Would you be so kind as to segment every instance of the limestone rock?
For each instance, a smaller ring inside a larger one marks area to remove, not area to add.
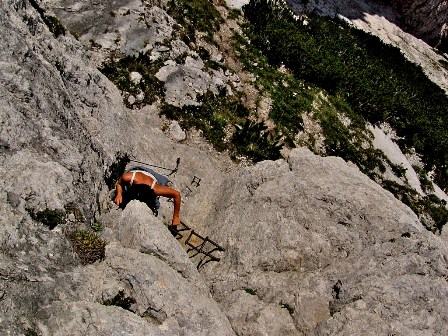
[[[237,290],[228,296],[223,304],[226,308],[229,319],[237,334],[242,336],[251,335],[297,335],[297,331],[295,327],[292,319],[287,309],[283,305],[268,304],[258,299],[256,295],[251,294],[243,290]]]
[[[62,335],[71,334],[77,329],[92,328],[91,335],[100,335],[102,331],[115,329],[114,334],[121,334],[127,332],[133,335],[195,335],[234,335],[229,323],[209,294],[206,288],[196,287],[178,271],[168,266],[157,254],[141,253],[133,249],[126,249],[115,243],[110,243],[107,248],[106,260],[99,264],[77,270],[66,278],[71,277],[71,282],[76,284],[77,290],[61,301],[55,301],[38,311],[38,324],[41,330],[47,330],[48,335],[58,334]],[[165,239],[175,240],[166,232]],[[95,313],[89,315],[94,309]]]
[[[44,335],[155,335],[358,334],[447,334],[447,242],[423,229],[416,216],[406,207],[352,166],[337,158],[320,158],[303,149],[291,151],[288,161],[264,162],[238,171],[224,154],[214,152],[204,143],[176,143],[163,132],[156,104],[133,110],[125,109],[118,89],[94,68],[111,50],[133,55],[144,50],[154,57],[176,56],[177,61],[169,58],[158,74],[164,79],[167,95],[177,107],[192,101],[205,90],[217,90],[228,82],[220,71],[205,71],[205,64],[176,39],[167,46],[154,45],[171,36],[173,23],[161,7],[143,8],[141,1],[88,3],[76,1],[48,0],[65,13],[69,31],[79,32],[80,42],[68,34],[55,36],[42,18],[45,12],[40,1],[9,1],[0,2],[0,57],[0,187],[3,192],[0,196],[0,330],[7,335],[39,334]],[[160,166],[174,167],[177,158],[181,156],[181,165],[172,182],[182,193],[182,218],[199,233],[207,235],[226,248],[219,263],[208,263],[200,275],[182,248],[165,227],[172,219],[172,204],[164,200],[157,219],[141,202],[131,202],[122,212],[113,205],[108,184],[112,185],[111,168],[122,154]],[[65,234],[73,230],[89,228],[98,220],[104,228],[100,235],[107,243],[104,260],[83,266]],[[65,215],[52,229],[36,219],[36,211],[59,210]],[[82,50],[91,37],[94,41],[91,52]]]
[[[208,234],[221,243],[227,251],[221,262],[211,265],[204,271],[215,296],[237,331],[244,328],[243,322],[234,317],[242,313],[229,297],[233,292],[247,288],[264,304],[289,307],[298,334],[326,334],[335,335],[365,333],[384,334],[401,332],[415,334],[426,331],[430,334],[446,334],[447,319],[444,312],[448,307],[445,299],[448,294],[448,286],[446,282],[448,254],[446,242],[424,229],[412,211],[354,167],[335,157],[319,158],[306,149],[296,149],[291,151],[288,161],[262,162],[227,180],[221,188],[223,196],[215,201],[216,212],[210,216]],[[258,328],[263,329],[264,322],[260,319]]]
[[[42,335],[58,335],[62,336],[67,335],[79,336],[108,335],[122,335],[124,331],[131,335],[145,335],[152,336],[173,335],[172,331],[164,330],[161,328],[148,324],[145,319],[134,314],[119,307],[111,306],[105,306],[98,303],[81,301],[69,303],[61,302],[54,303],[50,306],[43,309],[40,313],[44,318],[44,322],[40,324],[43,328],[45,322],[44,331]]]
[[[182,130],[182,129],[177,121],[173,120],[170,124],[168,129],[170,137],[174,140],[178,142],[180,142],[186,139],[186,134],[184,130]]]
[[[426,41],[431,45],[437,47],[443,52],[448,52],[448,1],[444,0],[392,0],[391,2],[394,7],[400,14],[406,28],[414,35]]]
[[[125,108],[118,89],[95,68],[95,59],[90,59],[79,42],[68,34],[55,37],[42,18],[45,12],[40,2],[3,1],[0,6],[1,27],[0,66],[0,145],[0,186],[3,192],[0,198],[0,242],[2,246],[0,262],[0,329],[4,334],[19,335],[34,333],[45,335],[109,334],[160,335],[185,334],[212,335],[215,330],[224,335],[234,334],[227,320],[211,297],[199,274],[177,242],[159,221],[148,222],[147,209],[136,209],[122,220],[113,210],[106,181],[120,153],[160,158],[160,164],[174,162],[181,151],[191,158],[177,182],[182,186],[191,181],[190,171],[198,172],[198,165],[211,168],[208,174],[215,175],[211,158],[196,161],[201,152],[186,147],[173,149],[173,142],[160,131],[161,122],[150,106],[144,111],[130,111]],[[74,230],[85,229],[106,214],[112,218],[103,235],[108,241],[105,261],[83,267],[65,234]],[[51,228],[38,220],[35,214],[43,210],[58,211],[64,215]],[[131,291],[129,283],[134,285],[135,291]],[[151,314],[149,307],[157,308]]]

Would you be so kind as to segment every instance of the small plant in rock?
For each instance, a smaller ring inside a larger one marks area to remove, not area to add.
[[[244,288],[244,291],[249,294],[252,295],[257,295],[257,292],[255,290],[248,288]]]
[[[95,232],[99,232],[103,231],[104,227],[104,226],[101,222],[97,221],[95,221],[95,222],[91,224],[92,231],[93,229]]]
[[[103,304],[106,306],[117,306],[122,308],[126,310],[130,310],[130,308],[136,301],[134,298],[130,297],[126,297],[124,293],[124,290],[120,290],[116,296],[110,299],[104,301]]]
[[[417,214],[420,220],[427,230],[434,232],[440,232],[442,228],[448,221],[448,210],[446,207],[446,202],[440,199],[435,195],[430,195],[422,197],[414,190],[408,186],[399,185],[398,183],[389,180],[385,180],[380,183],[383,187],[393,193],[395,197],[411,208],[414,213]]]
[[[45,209],[45,210],[35,213],[31,210],[29,211],[32,218],[37,221],[40,222],[46,226],[51,230],[53,230],[57,225],[65,223],[64,222],[66,214],[64,211],[56,209],[55,210]]]
[[[93,263],[99,260],[100,261],[105,258],[105,250],[106,242],[99,237],[96,233],[84,230],[79,230],[68,233],[68,238],[72,245],[76,253],[84,265]]]

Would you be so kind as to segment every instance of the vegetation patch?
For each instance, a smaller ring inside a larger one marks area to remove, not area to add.
[[[45,210],[35,213],[31,210],[29,210],[29,212],[32,218],[48,227],[52,231],[57,225],[62,224],[65,222],[65,218],[66,214],[64,211],[56,209],[54,210],[49,209],[45,209]]]
[[[243,7],[244,14],[251,24],[246,30],[252,44],[259,48],[274,67],[285,65],[297,78],[313,84],[342,99],[358,114],[373,124],[386,121],[397,131],[398,136],[402,138],[400,145],[404,147],[413,147],[422,155],[426,171],[436,167],[435,180],[442,188],[448,188],[448,139],[446,131],[448,127],[448,99],[443,90],[427,78],[420,67],[406,60],[399,49],[385,44],[376,37],[354,28],[344,22],[322,17],[311,17],[307,24],[295,18],[282,0],[251,0],[249,4]]]
[[[398,49],[385,44],[375,37],[339,21],[323,17],[309,17],[306,23],[295,18],[288,7],[282,1],[252,0],[242,9],[249,23],[243,28],[246,37],[235,35],[235,48],[247,70],[256,75],[256,84],[261,92],[265,90],[273,101],[270,116],[275,123],[277,135],[283,135],[286,146],[294,146],[294,135],[303,127],[301,115],[306,112],[314,117],[322,129],[326,154],[339,156],[354,163],[365,173],[391,191],[399,199],[411,207],[428,229],[438,232],[448,219],[448,211],[434,194],[423,198],[407,185],[402,186],[391,181],[383,180],[381,175],[386,169],[385,164],[389,165],[396,176],[406,181],[404,168],[391,163],[382,152],[374,149],[365,126],[367,120],[372,124],[387,122],[396,130],[401,148],[413,148],[423,156],[424,168],[418,171],[425,192],[431,192],[432,184],[426,173],[435,167],[435,182],[445,190],[448,186],[448,98],[441,89],[426,77],[420,67],[406,60]],[[322,99],[320,92],[327,98]],[[346,117],[349,123],[343,122]]]
[[[136,303],[136,301],[134,298],[125,296],[124,291],[125,290],[120,290],[116,296],[103,302],[104,306],[117,306],[129,311],[132,304]]]
[[[440,232],[442,228],[448,221],[448,210],[446,207],[446,202],[434,195],[430,195],[423,197],[418,194],[415,190],[407,186],[404,186],[389,180],[383,180],[381,185],[395,195],[395,197],[411,208],[418,216],[425,228],[433,232]]]
[[[99,70],[115,84],[124,93],[124,102],[128,107],[150,105],[156,101],[157,97],[162,97],[164,92],[163,89],[163,83],[156,78],[155,75],[164,62],[161,60],[151,61],[147,54],[140,54],[137,56],[124,56],[118,60],[111,59],[102,64]],[[144,95],[143,99],[134,103],[129,101],[128,97],[129,95],[138,96],[142,94]],[[141,79],[137,82],[133,82],[131,79],[131,72],[137,72],[141,75]]]
[[[244,155],[256,161],[268,159],[275,159],[280,157],[279,150],[280,146],[277,138],[272,138],[264,125],[249,121],[250,112],[239,100],[237,96],[233,97],[227,96],[224,89],[220,94],[215,95],[209,91],[198,99],[201,105],[190,105],[180,108],[170,105],[166,105],[162,107],[161,113],[169,118],[178,120],[181,126],[185,128],[195,128],[202,131],[203,136],[219,151],[228,150],[231,156],[235,157],[239,155]]]
[[[94,232],[99,232],[103,231],[104,227],[104,226],[101,222],[97,221],[93,221],[95,222],[91,224],[91,227]]]
[[[96,233],[84,230],[79,230],[68,233],[68,238],[72,245],[76,253],[84,265],[93,263],[99,260],[100,261],[105,258],[105,250],[106,242],[99,237]]]
[[[280,150],[283,146],[280,137],[276,137],[266,130],[268,129],[264,124],[246,120],[242,128],[238,128],[232,137],[233,149],[233,155],[243,155],[250,158],[256,162],[264,160],[275,160],[281,158]]]
[[[183,39],[185,43],[195,42],[195,31],[198,31],[206,33],[210,40],[213,38],[213,33],[219,29],[219,26],[223,19],[213,4],[213,3],[207,0],[170,0],[169,5],[168,14],[176,20],[183,28]]]
[[[269,61],[261,52],[258,48],[254,46],[243,36],[235,33],[233,46],[234,50],[237,54],[244,65],[246,70],[255,75],[256,78],[255,85],[258,90],[272,99],[272,107],[269,116],[275,122],[277,134],[283,136],[286,144],[293,146],[294,138],[298,131],[303,130],[302,119],[301,114],[311,111],[313,100],[317,91],[312,88],[305,88],[304,82],[298,80],[292,75],[279,71],[277,67],[272,66]]]

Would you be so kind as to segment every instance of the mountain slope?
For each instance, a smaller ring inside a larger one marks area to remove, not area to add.
[[[0,3],[0,60],[0,153],[1,187],[0,330],[13,335],[252,335],[262,333],[281,335],[366,333],[446,333],[447,260],[448,252],[445,239],[426,230],[413,212],[348,162],[336,157],[322,158],[303,148],[283,152],[289,158],[253,164],[237,150],[217,151],[203,136],[215,135],[216,144],[231,143],[232,133],[244,140],[243,152],[269,156],[276,147],[266,130],[272,125],[267,117],[270,95],[260,90],[257,76],[248,73],[228,45],[232,31],[241,31],[228,9],[215,7],[229,22],[195,8],[194,16],[180,14],[145,2],[131,1],[119,5],[101,1],[102,10],[85,8],[90,20],[102,27],[95,37],[80,31],[79,41],[38,1],[10,1]],[[128,158],[173,169],[178,156],[181,162],[172,184],[183,193],[182,220],[227,249],[216,254],[222,261],[207,264],[198,271],[181,246],[165,228],[170,220],[172,203],[163,201],[159,217],[154,217],[144,204],[134,201],[121,211],[112,202],[114,180],[120,175]],[[201,33],[191,34],[192,17],[222,24],[218,43],[209,40],[206,24]],[[175,122],[160,114],[186,112],[186,105],[193,116]],[[313,106],[327,106],[326,93],[320,92],[310,100]],[[104,69],[104,61],[112,63],[112,82],[96,68]],[[289,77],[272,77],[271,82],[284,78],[290,81],[281,90],[300,87]],[[84,3],[71,6],[73,19]],[[122,22],[126,29],[114,31],[115,20]],[[172,97],[170,111],[162,101],[166,96]],[[223,133],[215,125],[232,125]],[[146,47],[149,54],[133,57]],[[225,61],[236,66],[225,70]],[[231,161],[229,152],[240,162]]]

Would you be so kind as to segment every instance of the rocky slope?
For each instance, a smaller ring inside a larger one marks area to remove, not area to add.
[[[412,212],[353,167],[336,157],[320,158],[305,149],[293,150],[288,161],[264,162],[244,171],[241,175],[227,180],[222,188],[227,195],[216,204],[216,211],[209,219],[208,231],[226,246],[229,251],[224,260],[207,268],[205,273],[213,293],[239,335],[269,334],[269,330],[275,330],[274,335],[300,335],[305,334],[328,335],[392,334],[433,335],[447,333],[444,311],[447,307],[443,299],[448,296],[446,242],[424,231]]]
[[[441,0],[396,0],[391,2],[392,4],[399,14],[406,28],[414,35],[426,41],[431,45],[434,46],[443,52],[448,52],[448,2]]]
[[[428,40],[422,40],[424,34],[431,35],[433,40],[437,39],[437,44],[443,45],[446,34],[447,10],[445,1],[382,1],[366,0],[346,1],[320,0],[300,1],[292,0],[287,2],[296,13],[301,14],[305,11],[333,17],[337,16],[353,24],[357,27],[378,37],[383,41],[398,47],[409,60],[421,66],[431,80],[448,92],[448,70],[446,66],[447,59],[442,52],[447,52],[442,49],[438,52],[427,45]],[[408,22],[413,22],[412,29],[408,30],[402,26],[399,12],[403,12],[404,20]],[[408,10],[409,6],[416,3],[424,3],[417,11]]]
[[[0,33],[0,169],[1,173],[0,226],[0,328],[5,335],[290,335],[313,334],[447,334],[446,313],[448,248],[445,240],[425,230],[411,211],[351,165],[338,158],[320,158],[304,149],[293,150],[287,160],[267,161],[251,167],[238,167],[195,135],[183,143],[182,130],[173,122],[170,128],[158,115],[158,104],[128,109],[119,90],[95,68],[103,58],[102,51],[92,53],[84,50],[88,35],[78,41],[62,29],[40,2],[11,0],[0,3],[0,17],[3,23]],[[181,156],[181,166],[172,183],[183,192],[182,217],[189,225],[220,243],[226,250],[219,263],[209,263],[199,271],[165,226],[170,220],[171,203],[165,202],[157,219],[142,203],[132,201],[124,211],[117,209],[111,201],[110,183],[125,153],[140,160],[170,167]],[[167,62],[160,75],[165,89],[179,105],[196,94],[195,85],[200,82],[210,90],[226,87],[235,79],[232,73],[208,71],[192,58],[182,66]],[[120,30],[112,36],[98,32],[99,41],[120,40],[111,47],[130,54],[147,46],[154,58],[167,51],[158,44],[146,43],[144,35],[163,39],[164,30],[144,25],[132,33],[136,40],[125,39]],[[86,262],[74,243],[73,234],[95,229],[106,244],[104,255],[92,264]],[[102,9],[117,12],[124,6],[134,18],[163,12],[162,7],[151,7],[148,14],[138,1],[129,1],[117,7]],[[168,52],[193,54],[194,50],[175,39]],[[38,215],[56,210],[62,216],[51,223]],[[200,186],[192,185],[193,176],[201,178]],[[192,84],[179,86],[187,77]],[[186,198],[187,185],[191,191]]]

